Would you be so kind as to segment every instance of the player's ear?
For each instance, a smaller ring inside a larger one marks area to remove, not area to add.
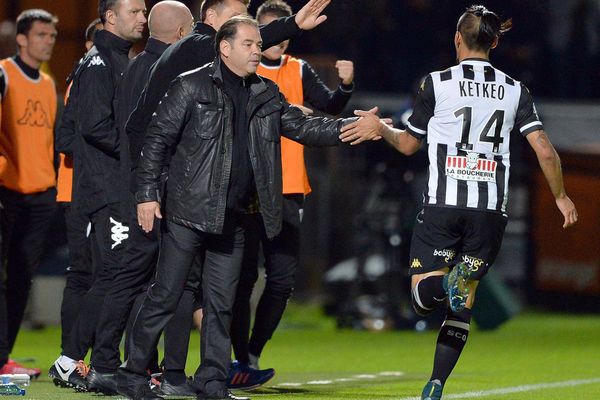
[[[491,45],[490,49],[495,49],[497,46],[499,42],[499,36],[495,36],[494,40]]]
[[[459,48],[462,41],[462,37],[460,32],[458,31],[456,31],[454,41],[456,50],[457,49]]]

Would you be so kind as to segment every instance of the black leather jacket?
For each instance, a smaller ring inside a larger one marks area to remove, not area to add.
[[[148,128],[138,169],[136,199],[138,203],[158,200],[159,177],[168,154],[172,153],[169,169],[165,207],[166,219],[208,233],[219,234],[223,232],[228,188],[232,163],[233,104],[222,89],[221,61],[218,57],[213,63],[178,76],[159,105]],[[254,74],[250,79],[250,95],[247,112],[249,118],[248,145],[260,207],[267,235],[271,238],[277,235],[281,229],[282,215],[282,182],[280,134],[307,146],[331,146],[340,143],[338,138],[341,127],[350,120],[306,116],[297,108],[287,103],[275,84]]]

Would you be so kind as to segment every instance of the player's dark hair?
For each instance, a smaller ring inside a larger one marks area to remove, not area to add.
[[[96,33],[98,29],[98,25],[102,23],[101,22],[100,18],[97,18],[89,24],[85,31],[85,37],[86,41],[93,41],[95,34]]]
[[[47,11],[42,9],[28,9],[19,14],[16,20],[16,34],[22,34],[27,35],[31,29],[34,22],[39,21],[43,23],[51,24],[55,24],[58,22],[58,18]]]
[[[103,25],[104,24],[106,23],[106,13],[110,10],[114,10],[115,7],[120,0],[99,0],[98,5],[98,7],[99,17]]]
[[[472,5],[466,9],[465,13],[460,18],[458,22],[457,29],[461,34],[468,48],[472,50],[481,51],[488,51],[491,47],[495,40],[507,32],[512,28],[512,19],[502,22],[499,16],[482,5]]]
[[[278,18],[291,16],[293,12],[289,4],[282,0],[267,0],[258,8],[256,16],[257,20],[259,20],[263,17],[267,15],[272,15]]]
[[[220,44],[223,40],[232,41],[235,37],[237,35],[238,27],[243,24],[249,25],[259,29],[258,22],[254,19],[246,15],[239,15],[241,16],[236,16],[230,19],[223,24],[217,33],[215,39],[215,50],[218,56],[220,53]]]
[[[200,9],[201,17],[200,21],[204,22],[206,18],[207,10],[210,8],[216,9],[214,8],[221,6],[227,0],[204,0],[201,5]],[[251,0],[235,0],[242,3],[247,6],[249,6]]]

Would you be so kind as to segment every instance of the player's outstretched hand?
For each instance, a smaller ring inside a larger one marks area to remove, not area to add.
[[[150,202],[138,203],[137,208],[138,223],[142,230],[147,233],[153,230],[154,218],[163,219],[160,210],[160,204],[154,200]]]
[[[338,71],[338,75],[340,79],[344,85],[352,85],[354,78],[354,65],[352,61],[342,60],[338,60],[335,66]]]
[[[303,30],[309,30],[313,29],[322,23],[327,19],[327,15],[320,15],[323,11],[329,4],[332,0],[309,0],[306,5],[299,10],[295,17],[295,21],[299,28]]]
[[[577,222],[578,218],[578,214],[575,205],[569,197],[565,195],[566,196],[556,199],[556,204],[560,211],[564,217],[564,221],[563,228],[565,229],[572,226]]]
[[[358,144],[368,140],[381,140],[381,133],[382,126],[388,124],[386,121],[382,121],[377,115],[378,107],[375,107],[369,111],[355,110],[354,114],[360,118],[354,122],[346,125],[342,128],[340,138],[342,142],[348,142],[352,145]]]

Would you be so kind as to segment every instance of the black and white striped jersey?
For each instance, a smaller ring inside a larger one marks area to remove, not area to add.
[[[510,134],[514,127],[524,136],[543,127],[538,117],[532,97],[525,86],[494,67],[485,59],[467,59],[444,71],[431,73],[423,80],[407,127],[409,133],[419,139],[427,139],[429,160],[428,187],[424,194],[424,205],[454,207],[506,213],[510,164]]]

